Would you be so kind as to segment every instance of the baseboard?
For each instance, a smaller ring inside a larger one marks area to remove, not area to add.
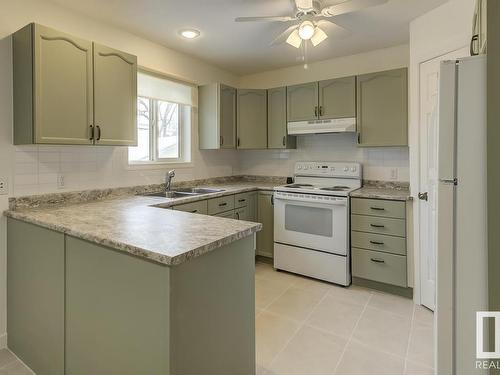
[[[7,347],[7,333],[4,333],[0,335],[0,349],[8,348]]]
[[[362,279],[363,278],[352,277],[352,284],[385,292],[401,296],[406,298],[413,299],[413,288],[406,288],[398,286],[392,285],[370,280]]]

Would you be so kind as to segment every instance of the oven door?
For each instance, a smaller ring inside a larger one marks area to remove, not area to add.
[[[274,197],[275,206],[274,213],[274,241],[285,244],[343,255],[347,255],[348,243],[348,199],[341,197],[329,197],[289,193],[275,192]]]

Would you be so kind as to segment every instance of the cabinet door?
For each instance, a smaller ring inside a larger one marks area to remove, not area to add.
[[[222,85],[220,87],[220,148],[235,148],[236,132],[236,89],[228,86]]]
[[[280,87],[278,88],[268,89],[268,148],[280,149],[291,148],[296,148],[296,138],[292,136],[287,136],[287,116],[286,107],[287,103],[286,94],[286,87]]]
[[[96,144],[109,145],[137,145],[137,57],[94,43],[94,93],[95,97],[94,118]]]
[[[344,118],[356,117],[356,79],[353,75],[352,77],[348,77],[323,81],[319,81],[319,116],[321,119]]]
[[[273,258],[274,250],[274,210],[272,196],[273,198],[273,192],[261,192],[258,196],[258,222],[262,223],[263,227],[261,231],[257,233],[257,240],[256,251],[258,256],[259,255]]]
[[[314,120],[318,117],[318,82],[313,82],[304,84],[291,86],[287,86],[287,117],[289,122],[295,121]]]
[[[407,137],[407,131],[408,117],[407,108],[408,104],[407,73],[407,68],[380,72],[362,75],[357,77],[357,112],[358,142],[360,146],[404,146],[408,144]]]
[[[240,149],[263,149],[267,148],[267,91],[258,89],[244,89],[237,92],[237,147]]]
[[[93,123],[92,43],[40,25],[34,25],[34,82],[35,90],[34,94],[35,102],[35,143],[62,144],[90,144],[90,127]]]

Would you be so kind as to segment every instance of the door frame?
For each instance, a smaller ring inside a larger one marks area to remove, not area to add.
[[[414,250],[413,265],[413,280],[409,279],[410,285],[413,285],[413,299],[415,304],[421,304],[421,281],[420,230],[420,213],[418,196],[420,185],[420,140],[419,136],[420,126],[420,66],[421,64],[452,52],[469,46],[469,40],[458,34],[453,40],[449,40],[445,43],[437,43],[437,45],[427,45],[428,49],[411,54],[410,59],[410,69],[409,73],[410,85],[409,137],[410,159],[410,193],[413,200],[413,234],[412,245]]]

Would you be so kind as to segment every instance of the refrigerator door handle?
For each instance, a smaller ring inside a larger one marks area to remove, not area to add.
[[[440,179],[439,181],[443,183],[448,184],[458,185],[458,179],[456,178],[452,179]]]

